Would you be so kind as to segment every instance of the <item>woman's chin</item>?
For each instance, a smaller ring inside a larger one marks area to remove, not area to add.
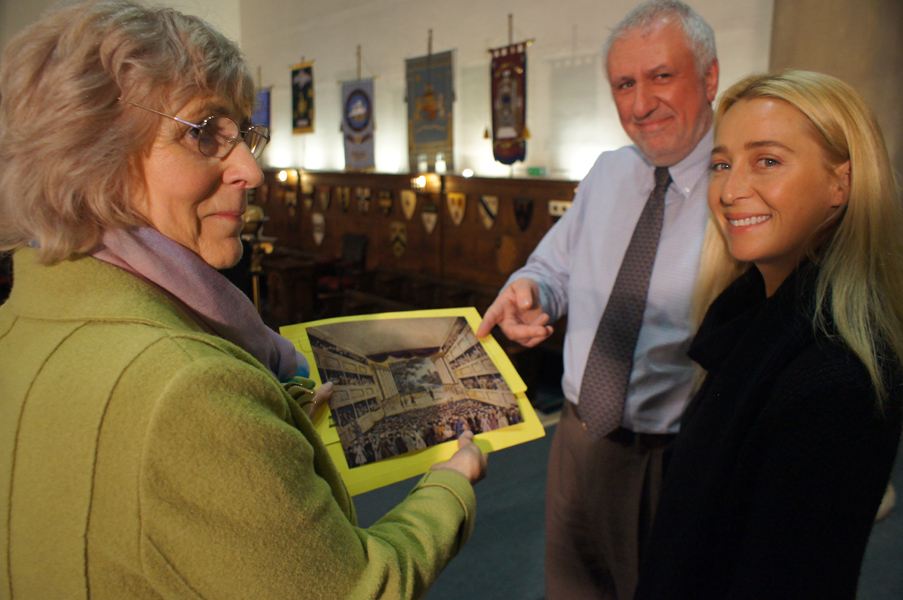
[[[220,243],[213,248],[209,248],[201,251],[199,256],[209,265],[218,270],[226,269],[235,266],[241,258],[243,253],[243,246],[238,238],[233,241]]]

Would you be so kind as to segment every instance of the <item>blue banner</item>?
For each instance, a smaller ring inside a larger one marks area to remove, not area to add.
[[[270,110],[271,88],[262,88],[257,90],[256,95],[256,100],[254,110],[252,117],[252,125],[263,125],[271,130],[271,115]]]
[[[453,76],[453,58],[452,51],[445,52],[406,60],[407,97],[409,128],[409,163],[411,172],[436,171],[436,161],[444,161],[446,171],[453,171],[453,103],[454,99]]]
[[[374,97],[373,93],[374,85],[373,79],[345,82],[342,87],[343,116],[342,131],[344,140],[345,166],[346,170],[367,170],[375,168],[374,155]]]

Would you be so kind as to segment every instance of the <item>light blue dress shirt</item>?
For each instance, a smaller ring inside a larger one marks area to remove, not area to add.
[[[579,186],[572,206],[539,243],[525,266],[514,273],[507,283],[526,276],[539,283],[541,304],[553,321],[568,314],[564,351],[563,393],[568,400],[578,405],[580,387],[591,344],[639,216],[654,186],[654,168],[633,145],[602,154]],[[713,136],[711,129],[687,158],[669,169],[673,181],[666,192],[664,222],[650,283],[646,308],[634,355],[623,424],[628,430],[651,433],[677,433],[680,417],[690,397],[694,367],[686,353],[691,340],[690,307],[708,214],[707,191]]]

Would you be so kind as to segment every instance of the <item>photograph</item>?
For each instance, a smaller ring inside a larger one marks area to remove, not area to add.
[[[330,409],[349,469],[456,439],[465,431],[481,434],[522,422],[523,418],[514,395],[464,317],[420,317],[386,320],[343,322],[307,328],[307,332],[321,380],[334,382],[335,389],[330,400]]]

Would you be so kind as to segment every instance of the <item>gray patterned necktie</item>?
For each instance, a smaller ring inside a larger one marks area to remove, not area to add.
[[[622,262],[609,299],[601,319],[590,351],[581,385],[579,399],[579,414],[594,441],[616,430],[622,424],[627,388],[633,364],[633,356],[645,308],[651,273],[657,249],[664,216],[664,197],[671,178],[667,168],[658,166],[655,170],[655,186],[638,221]]]

